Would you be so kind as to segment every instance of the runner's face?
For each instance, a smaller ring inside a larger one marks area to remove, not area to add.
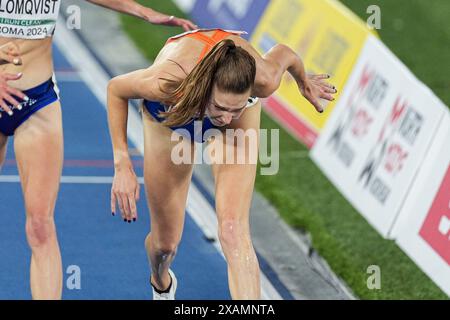
[[[206,114],[211,121],[215,126],[224,126],[230,123],[234,119],[236,119],[240,117],[244,110],[251,92],[248,90],[247,92],[240,94],[230,93],[221,91],[214,86],[210,102],[206,110]]]

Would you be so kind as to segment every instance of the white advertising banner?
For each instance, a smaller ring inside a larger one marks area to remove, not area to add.
[[[311,152],[311,157],[334,184],[363,216],[385,237],[389,237],[391,229],[400,211],[417,173],[436,133],[440,122],[447,111],[445,106],[435,97],[431,91],[416,78],[388,48],[373,36],[369,36],[355,67],[336,106]]]
[[[395,224],[393,231],[397,243],[412,259],[446,294],[450,296],[450,116],[448,112],[441,124],[438,132],[419,172],[416,180],[406,200],[399,218]]]

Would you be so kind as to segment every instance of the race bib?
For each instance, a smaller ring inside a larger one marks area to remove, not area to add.
[[[61,0],[0,0],[0,37],[18,38],[25,39],[42,39],[53,36],[59,11]]]

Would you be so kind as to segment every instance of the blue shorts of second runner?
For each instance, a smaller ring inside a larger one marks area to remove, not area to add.
[[[188,138],[197,142],[202,143],[206,141],[209,135],[207,131],[211,129],[218,129],[218,127],[213,125],[209,118],[205,117],[202,121],[198,119],[193,119],[188,123],[182,126],[178,126],[170,127],[171,129]],[[165,119],[160,117],[158,112],[162,112],[166,111],[165,106],[159,102],[153,101],[144,100],[143,103],[145,108],[156,121],[161,122]]]
[[[36,112],[56,101],[59,100],[58,90],[52,77],[50,79],[39,85],[30,89],[22,91],[29,99],[28,101],[24,101],[20,103],[22,108],[21,111],[15,107],[6,102],[13,112],[13,116],[9,116],[7,112],[1,110],[0,127],[0,132],[6,136],[12,136],[17,128]],[[21,98],[14,97],[20,102]]]

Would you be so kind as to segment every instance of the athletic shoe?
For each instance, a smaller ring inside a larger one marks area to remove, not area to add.
[[[177,287],[177,280],[173,271],[169,269],[168,271],[171,278],[171,284],[169,289],[168,292],[158,293],[155,289],[153,285],[152,284],[153,296],[153,300],[175,300],[175,295]]]

